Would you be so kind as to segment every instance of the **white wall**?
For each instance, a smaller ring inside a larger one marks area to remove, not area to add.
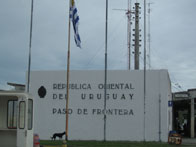
[[[143,77],[144,79],[143,71],[108,71],[108,84],[110,84],[110,89],[107,90],[109,97],[107,101],[107,109],[110,109],[111,113],[107,115],[106,130],[106,140],[118,140],[141,141],[145,139],[148,141],[159,141],[159,128],[161,128],[161,141],[167,141],[168,130],[169,126],[168,121],[168,100],[171,99],[170,81],[166,70],[154,70],[152,71],[147,71],[146,109],[145,130],[144,129],[144,94]],[[103,140],[104,115],[99,113],[99,111],[104,109],[104,90],[102,86],[104,83],[104,71],[71,71],[70,76],[70,84],[76,84],[77,86],[72,86],[70,93],[69,106],[72,112],[69,116],[69,139],[74,140]],[[35,115],[34,123],[35,133],[39,134],[41,139],[50,139],[53,133],[65,132],[65,115],[63,111],[65,108],[65,98],[66,88],[62,87],[62,84],[66,83],[66,71],[35,71],[31,73],[31,80],[30,91],[34,97]],[[40,98],[38,95],[38,90],[41,86],[45,87],[47,92],[45,98]],[[160,117],[161,123],[159,120],[159,96],[161,99]],[[59,84],[59,89],[54,88],[54,84]],[[84,89],[80,89],[80,84],[84,84]],[[115,88],[116,83],[119,87],[122,86],[122,88]],[[59,98],[55,98],[57,94]]]

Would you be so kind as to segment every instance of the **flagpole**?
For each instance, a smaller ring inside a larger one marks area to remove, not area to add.
[[[106,0],[106,17],[105,32],[105,71],[104,86],[105,84],[104,89],[104,141],[106,141],[106,101],[107,89],[107,85],[106,87],[107,83],[107,41],[108,33],[107,35],[108,27],[108,0]]]
[[[29,46],[29,50],[28,65],[28,69],[27,84],[27,92],[29,92],[30,82],[30,77],[31,63],[31,53],[32,39],[32,32],[33,18],[33,5],[34,1],[32,0],[31,1],[31,13],[30,28],[30,35]]]
[[[67,97],[66,102],[66,121],[65,132],[66,132],[65,136],[65,140],[68,141],[68,115],[69,117],[68,111],[69,97],[69,79],[70,65],[70,25],[71,27],[70,23],[71,25],[70,18],[70,9],[69,12],[69,19],[68,23],[69,21],[68,26],[68,45],[67,60],[67,82],[66,93]],[[71,5],[71,0],[69,0],[69,10]]]
[[[144,0],[144,135],[143,133],[144,137],[144,141],[146,141],[146,0]]]

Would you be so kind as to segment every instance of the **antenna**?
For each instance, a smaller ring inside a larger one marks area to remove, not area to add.
[[[131,14],[135,12],[131,11],[131,0],[128,0],[128,8],[126,9],[114,9],[112,10],[126,11],[127,19],[127,53],[128,57],[127,55],[128,59],[128,63],[127,61],[128,65],[127,63],[128,69],[129,71],[131,68],[131,23],[132,25],[131,20]]]
[[[154,3],[150,2],[148,4],[148,55],[147,53],[148,60],[149,65],[148,63],[149,66],[149,69],[151,69],[151,34],[150,21],[150,16],[151,10],[150,5]]]

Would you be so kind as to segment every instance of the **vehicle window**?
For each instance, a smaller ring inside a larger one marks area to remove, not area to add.
[[[7,116],[7,127],[10,129],[16,129],[17,127],[17,100],[10,100],[9,102],[8,100],[8,104],[7,109],[8,107]]]
[[[28,101],[28,129],[31,130],[33,126],[33,101],[34,100],[30,99]]]
[[[19,104],[19,127],[20,129],[24,129],[25,127],[25,102],[23,101],[22,100]]]

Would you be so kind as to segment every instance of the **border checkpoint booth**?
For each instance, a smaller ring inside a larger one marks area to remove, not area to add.
[[[33,147],[33,100],[32,96],[28,94],[23,92],[9,91],[0,91],[0,146],[3,147]]]

